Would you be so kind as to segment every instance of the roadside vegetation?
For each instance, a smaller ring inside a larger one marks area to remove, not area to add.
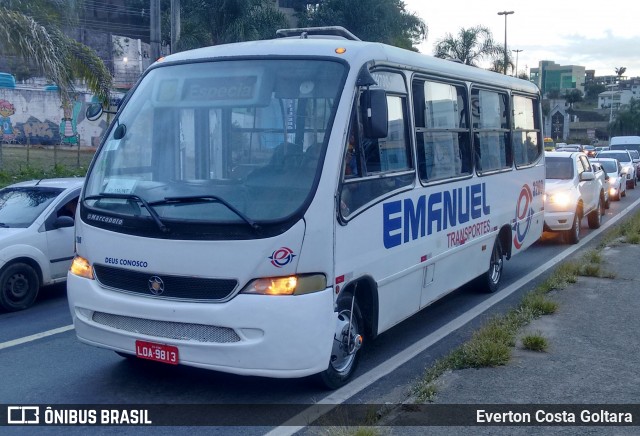
[[[94,154],[94,149],[80,150],[73,148],[59,149],[39,147],[7,147],[3,146],[1,150],[2,163],[0,167],[0,187],[26,180],[62,177],[84,177]]]
[[[518,335],[522,328],[541,316],[555,313],[558,307],[557,303],[549,298],[548,294],[553,291],[559,291],[576,282],[579,276],[614,278],[614,274],[604,268],[601,250],[622,243],[640,244],[640,212],[632,217],[608,231],[596,249],[590,250],[577,260],[567,261],[559,265],[548,278],[531,291],[524,295],[520,303],[506,314],[492,318],[473,334],[470,340],[460,346],[428,368],[413,389],[416,402],[429,402],[434,400],[438,391],[436,380],[447,371],[469,368],[494,367],[507,364],[516,345]],[[521,338],[522,348],[534,351],[546,351],[549,345],[547,340],[540,332],[525,335]]]

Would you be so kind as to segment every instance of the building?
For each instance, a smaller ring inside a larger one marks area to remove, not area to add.
[[[585,91],[584,86],[586,74],[586,70],[584,66],[577,66],[573,65],[563,66],[559,65],[552,61],[545,60],[539,62],[539,68],[530,68],[530,80],[536,84],[540,89],[543,96],[553,90],[558,90],[561,95],[573,89],[577,89],[584,93]]]

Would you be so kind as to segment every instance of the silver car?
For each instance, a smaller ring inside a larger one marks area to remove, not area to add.
[[[636,166],[633,161],[632,157],[628,150],[608,150],[602,151],[597,153],[596,158],[612,158],[617,159],[620,163],[623,169],[623,173],[625,174],[626,182],[627,187],[631,189],[635,188],[637,184],[637,179]]]

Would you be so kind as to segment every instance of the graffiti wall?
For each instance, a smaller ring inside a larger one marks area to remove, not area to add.
[[[64,146],[97,146],[107,126],[106,115],[100,121],[90,121],[85,118],[86,107],[93,101],[93,95],[86,93],[77,93],[69,104],[63,106],[58,92],[38,89],[24,89],[18,88],[12,89],[0,88],[0,140],[1,144],[18,145],[54,145],[58,144]]]

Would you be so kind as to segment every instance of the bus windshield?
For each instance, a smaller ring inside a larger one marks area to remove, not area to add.
[[[87,206],[126,215],[152,217],[157,221],[220,223],[256,225],[260,222],[276,222],[292,216],[306,204],[319,172],[346,71],[345,65],[336,61],[302,59],[252,59],[167,65],[152,69],[143,79],[114,123],[90,170],[85,196]]]

